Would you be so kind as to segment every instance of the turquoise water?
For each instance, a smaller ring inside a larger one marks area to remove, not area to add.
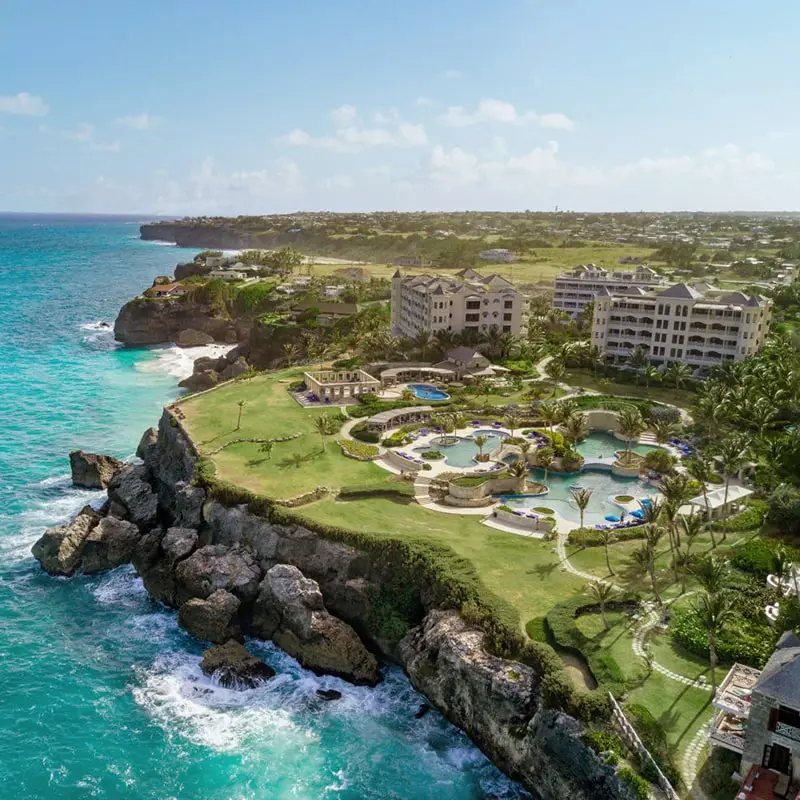
[[[591,432],[586,439],[576,445],[575,449],[585,458],[612,458],[617,450],[625,450],[625,443],[615,438],[612,434],[603,432]],[[644,455],[658,447],[653,445],[637,444],[630,448],[633,452]]]
[[[609,496],[624,494],[639,498],[652,497],[657,495],[658,491],[648,484],[635,478],[623,478],[614,476],[610,473],[590,470],[566,475],[554,474],[550,471],[545,482],[543,470],[535,469],[531,471],[534,479],[545,483],[549,489],[548,494],[542,497],[505,496],[501,501],[514,508],[530,508],[538,506],[551,508],[567,520],[579,523],[580,514],[570,491],[570,486],[578,486],[592,490],[592,495],[584,516],[584,525],[593,525],[603,522],[606,515],[619,515],[621,508],[609,500]]]
[[[409,384],[408,388],[420,399],[427,400],[440,401],[449,399],[450,395],[448,393],[438,389],[434,386],[427,384]]]
[[[445,463],[450,466],[462,468],[476,466],[475,456],[479,454],[479,449],[473,438],[467,437],[453,437],[457,439],[456,443],[451,445],[442,445],[440,439],[433,439],[428,446],[415,448],[415,452],[424,452],[433,449],[437,449],[445,455]],[[483,453],[487,454],[499,445],[505,436],[491,430],[476,431],[474,435],[481,433],[486,436],[487,440],[483,447]]]
[[[349,687],[334,679],[314,677],[269,644],[252,644],[280,675],[262,689],[239,693],[223,690],[203,677],[198,667],[202,646],[177,628],[174,614],[151,602],[130,568],[100,576],[53,580],[40,571],[29,550],[46,525],[56,523],[99,494],[72,489],[66,479],[68,450],[78,447],[130,456],[143,430],[157,421],[162,404],[176,394],[176,377],[185,372],[190,357],[173,349],[119,350],[99,321],[111,321],[122,303],[192,253],[138,241],[136,227],[121,220],[0,216],[0,335],[2,384],[0,462],[0,796],[23,799],[240,800],[260,798],[438,798],[521,797],[523,792],[497,772],[467,739],[435,712],[418,721],[412,717],[421,700],[398,669],[387,669],[387,681],[375,690]],[[344,700],[326,705],[316,701],[315,690],[324,686],[342,688]]]

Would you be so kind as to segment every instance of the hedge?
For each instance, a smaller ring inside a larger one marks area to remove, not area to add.
[[[636,731],[639,737],[661,770],[674,787],[680,782],[680,773],[673,760],[673,755],[664,729],[647,708],[638,704],[628,704],[624,709],[626,717]],[[643,776],[653,783],[657,783],[657,774],[648,761],[639,758],[640,770]]]
[[[617,773],[618,777],[629,786],[630,786],[637,800],[649,800],[650,796],[650,783],[645,779],[639,775],[631,768],[627,766],[622,766]]]
[[[594,528],[584,528],[582,529],[573,529],[568,535],[568,544],[581,545],[588,547],[604,546],[604,543],[599,531]],[[622,528],[614,530],[614,543],[619,542],[641,539],[645,538],[646,525],[642,525],[630,528]]]
[[[410,498],[414,496],[414,488],[412,483],[407,481],[388,481],[383,478],[375,481],[341,487],[339,491],[339,497],[351,499],[370,497],[399,497]]]
[[[338,442],[343,449],[352,455],[364,458],[375,458],[380,452],[376,445],[348,439],[343,439]]]
[[[367,443],[376,444],[380,442],[380,434],[376,431],[368,430],[366,426],[366,422],[359,422],[350,429],[350,435],[354,438]]]
[[[735,532],[745,532],[759,529],[763,525],[767,509],[767,503],[760,500],[750,500],[746,509],[722,521],[712,523],[711,526],[714,531],[726,532],[730,533]]]
[[[487,588],[471,562],[457,554],[449,547],[412,532],[400,539],[365,530],[354,530],[333,526],[303,517],[302,513],[277,506],[269,499],[238,486],[217,480],[205,470],[195,470],[194,483],[205,488],[209,496],[227,507],[246,504],[249,511],[277,525],[301,525],[326,539],[343,543],[372,555],[379,564],[396,572],[404,585],[422,587],[419,594],[425,597],[429,607],[457,609],[466,621],[483,629],[487,649],[496,656],[515,659],[536,669],[542,676],[540,687],[543,704],[547,707],[564,711],[584,719],[591,719],[609,711],[596,698],[576,692],[559,657],[549,645],[522,637],[518,612],[512,605]],[[391,597],[384,597],[381,618],[388,621],[386,632],[396,634],[403,628],[396,621],[404,619],[404,610],[398,606],[390,614]],[[404,622],[418,624],[421,617]]]
[[[766,539],[755,537],[734,550],[731,562],[733,566],[747,573],[756,575],[764,578],[775,570],[775,544]]]

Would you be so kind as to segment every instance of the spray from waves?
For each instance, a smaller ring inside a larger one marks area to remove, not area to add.
[[[158,372],[165,373],[179,380],[186,378],[192,375],[195,360],[202,357],[218,358],[228,353],[235,345],[227,345],[213,344],[198,347],[180,348],[174,345],[164,346],[152,348],[150,352],[155,353],[156,357],[140,361],[135,364],[135,368],[144,372]]]
[[[114,337],[114,329],[112,324],[103,320],[93,321],[80,326],[81,330],[86,332],[82,339],[82,343],[91,349],[107,351],[116,349],[121,347],[121,343],[117,342]]]

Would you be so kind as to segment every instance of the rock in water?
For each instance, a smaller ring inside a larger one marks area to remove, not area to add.
[[[123,462],[113,457],[105,455],[90,453],[77,449],[69,454],[70,463],[73,485],[84,488],[95,489],[105,489],[116,473],[125,466]]]
[[[147,464],[153,460],[158,443],[158,434],[156,429],[152,427],[145,431],[141,438],[136,450],[136,456]]]
[[[112,569],[130,562],[135,551],[141,535],[138,528],[134,523],[112,517],[105,517],[91,530],[85,539],[80,562],[82,570],[87,573],[92,573]]]
[[[214,337],[205,332],[190,328],[179,331],[174,344],[180,347],[191,347],[207,345],[214,343]]]
[[[426,716],[430,709],[430,705],[426,703],[422,703],[415,714],[415,719],[421,719]]]
[[[201,548],[179,563],[175,571],[177,586],[177,598],[179,605],[192,597],[207,598],[218,589],[225,589],[238,597],[245,603],[251,603],[256,597],[258,590],[258,583],[262,574],[252,555],[246,550],[231,550],[221,545],[208,545]]]
[[[270,569],[261,584],[253,615],[253,629],[258,635],[272,639],[281,648],[299,661],[303,666],[316,672],[337,675],[357,684],[374,686],[380,681],[380,675],[375,657],[367,650],[353,629],[344,622],[326,611],[318,583],[303,576],[296,567],[280,564]]]
[[[69,524],[48,528],[40,539],[33,545],[32,554],[38,560],[45,571],[52,575],[72,575],[79,566],[85,542],[94,527],[98,525],[103,517],[87,504]]]
[[[198,639],[221,644],[231,639],[238,639],[242,635],[235,621],[240,605],[240,601],[237,597],[223,589],[219,589],[211,594],[207,599],[193,598],[185,602],[180,608],[178,614],[178,624]]]
[[[274,670],[262,661],[250,653],[238,641],[230,640],[223,644],[212,647],[205,651],[200,666],[202,671],[207,675],[216,677],[220,684],[229,688],[238,688],[247,689],[254,688],[275,675]]]
[[[129,519],[143,530],[155,524],[157,509],[157,499],[147,479],[148,471],[145,466],[132,466],[128,465],[118,472],[109,483],[108,494],[111,504],[112,514],[122,516]]]
[[[328,689],[316,689],[316,695],[327,701],[331,701],[340,699],[343,695],[338,690]]]

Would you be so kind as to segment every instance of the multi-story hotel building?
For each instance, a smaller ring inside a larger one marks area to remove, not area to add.
[[[737,291],[728,293],[710,289],[703,293],[682,282],[661,291],[637,296],[610,293],[607,289],[596,297],[592,325],[591,340],[612,362],[624,363],[635,349],[640,348],[654,365],[681,361],[698,370],[704,371],[727,361],[739,361],[757,352],[766,339],[773,301],[762,296],[749,296]]]
[[[595,300],[597,293],[607,290],[613,293],[625,294],[630,293],[634,294],[667,285],[666,281],[652,269],[644,265],[638,266],[634,271],[610,271],[592,264],[577,266],[572,272],[560,274],[555,281],[555,291],[552,304],[554,308],[576,316]]]
[[[465,269],[452,276],[434,276],[426,274],[404,277],[399,270],[393,274],[391,300],[391,331],[394,336],[412,337],[423,331],[433,335],[442,330],[458,333],[469,331],[485,334],[493,327],[516,336],[523,335],[527,328],[528,312],[528,298],[517,290],[509,281],[498,275],[484,276],[471,269]]]

